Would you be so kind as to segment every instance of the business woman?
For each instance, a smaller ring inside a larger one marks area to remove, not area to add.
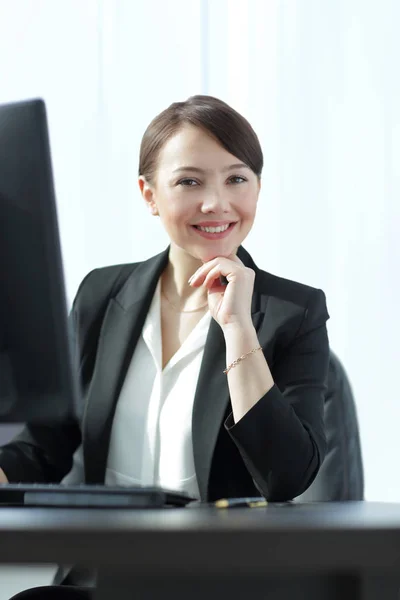
[[[302,493],[314,480],[325,454],[323,410],[329,351],[326,324],[328,317],[323,291],[277,277],[260,269],[241,245],[254,224],[260,189],[263,158],[258,138],[247,121],[224,102],[209,96],[193,96],[185,102],[174,103],[151,122],[143,137],[140,153],[139,188],[151,215],[159,218],[171,241],[166,251],[144,262],[96,269],[81,284],[71,313],[83,392],[80,417],[58,428],[28,427],[0,452],[3,481],[86,483],[159,485],[186,492],[204,502],[226,497],[264,495],[270,501],[286,501]],[[57,598],[61,588],[48,587],[24,592],[21,598]],[[89,583],[70,572],[59,575],[59,583]],[[90,589],[64,588],[71,598],[90,597]]]

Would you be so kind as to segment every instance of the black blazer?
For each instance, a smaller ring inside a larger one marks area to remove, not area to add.
[[[235,425],[232,418],[227,377],[223,373],[226,363],[224,338],[220,326],[212,319],[207,339],[196,392],[193,413],[193,447],[196,472],[202,500],[214,500],[220,497],[250,496],[262,493],[268,500],[281,501],[291,499],[305,491],[315,477],[324,458],[326,444],[323,420],[325,385],[328,370],[329,352],[326,324],[328,316],[323,292],[270,274],[257,268],[249,254],[241,246],[237,256],[256,273],[252,303],[252,319],[275,383],[274,387]],[[86,483],[104,483],[111,429],[117,400],[160,276],[168,261],[168,250],[143,262],[94,270],[83,281],[78,291],[71,314],[82,390],[80,411],[77,418],[58,426],[27,426],[19,436],[1,449],[0,464],[11,482],[58,482],[71,470],[73,453],[82,441]]]

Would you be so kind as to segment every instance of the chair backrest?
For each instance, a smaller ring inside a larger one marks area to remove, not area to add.
[[[324,416],[327,440],[327,451],[325,459],[315,480],[304,494],[296,498],[296,502],[364,500],[364,477],[360,439],[356,408],[354,399],[349,380],[343,366],[336,355],[331,351]]]

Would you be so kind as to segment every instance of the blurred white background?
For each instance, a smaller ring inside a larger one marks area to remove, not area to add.
[[[397,344],[400,335],[398,308],[400,259],[400,117],[399,35],[400,5],[396,0],[145,0],[0,0],[0,103],[40,96],[47,102],[68,297],[71,302],[81,279],[91,268],[108,264],[141,260],[164,249],[168,241],[157,220],[149,216],[139,195],[136,179],[140,139],[150,120],[171,103],[200,92],[220,97],[246,116],[260,137],[266,159],[257,223],[244,245],[264,270],[325,289],[331,316],[329,327],[331,344],[348,371],[356,398],[360,423],[368,500],[400,501],[400,478],[398,474],[400,405],[396,379],[400,356]],[[7,599],[14,587],[0,585],[0,600]],[[18,580],[15,591],[25,586]]]

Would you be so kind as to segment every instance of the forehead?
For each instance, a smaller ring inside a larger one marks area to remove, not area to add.
[[[186,124],[182,128],[167,141],[159,153],[158,169],[175,169],[187,164],[206,169],[212,167],[223,166],[232,162],[238,162],[238,159],[228,152],[218,141],[205,131],[198,127]]]

